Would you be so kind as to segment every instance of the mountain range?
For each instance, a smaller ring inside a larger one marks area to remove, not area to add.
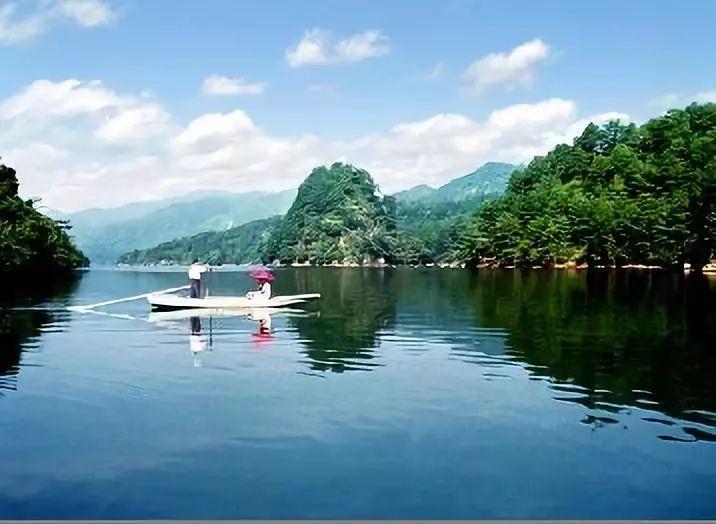
[[[121,255],[138,250],[146,250],[167,242],[209,232],[223,232],[253,221],[285,214],[294,202],[298,189],[292,189],[277,193],[259,192],[236,193],[221,191],[197,191],[177,198],[133,203],[118,207],[89,209],[70,214],[46,211],[52,218],[68,221],[72,227],[70,232],[77,245],[94,264],[114,264]],[[453,180],[437,188],[420,185],[393,195],[399,205],[442,206],[458,203],[463,207],[475,208],[468,202],[481,202],[482,198],[502,193],[515,166],[509,164],[489,162],[469,174]]]
[[[54,219],[67,220],[72,225],[71,234],[78,246],[94,264],[115,263],[120,255],[136,249],[145,249],[170,240],[211,231],[224,231],[251,221],[285,213],[295,198],[296,189],[276,193],[260,192],[237,193],[214,191],[202,191],[172,199],[130,204],[115,208],[86,210],[71,214],[51,213]]]
[[[469,174],[452,180],[438,188],[434,188],[424,184],[396,193],[394,196],[399,202],[412,203],[418,202],[423,203],[457,202],[475,199],[473,198],[500,194],[504,192],[510,177],[517,166],[511,164],[494,162],[488,162]]]
[[[136,249],[121,256],[118,262],[128,264],[187,263],[196,258],[214,263],[293,262],[319,264],[360,264],[382,260],[399,264],[428,263],[445,259],[452,252],[463,223],[487,200],[502,194],[514,165],[490,163],[437,189],[422,185],[389,197],[383,197],[370,175],[362,169],[346,164],[337,163],[327,167],[319,167],[313,170],[299,188],[295,199],[285,215],[249,222],[225,231],[202,233],[169,241],[147,249]]]

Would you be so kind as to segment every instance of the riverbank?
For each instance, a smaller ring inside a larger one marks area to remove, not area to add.
[[[561,270],[584,271],[591,268],[586,263],[579,264],[572,262],[543,265],[524,266],[514,265],[504,265],[493,262],[477,264],[473,267],[469,267],[463,262],[414,264],[392,264],[381,261],[360,264],[355,262],[342,262],[335,261],[325,264],[316,264],[308,262],[296,262],[289,264],[284,264],[276,262],[267,265],[268,267],[279,268],[396,268],[402,267],[415,269],[422,268],[453,269],[498,269],[511,270],[515,269],[526,270],[548,270],[552,269]],[[183,270],[188,266],[167,262],[153,264],[118,264],[114,266],[93,266],[92,269],[100,269],[162,271],[174,271]],[[627,264],[623,265],[600,265],[592,266],[591,269],[607,270],[667,271],[671,269],[656,265]],[[223,264],[215,267],[219,270],[226,271],[235,271],[247,269],[253,264]],[[716,263],[712,263],[702,267],[702,273],[716,275]],[[686,274],[691,272],[690,264],[684,264],[683,270]]]

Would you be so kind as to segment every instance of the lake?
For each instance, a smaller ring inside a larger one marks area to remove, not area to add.
[[[150,314],[146,301],[125,302],[99,309],[103,314],[71,312],[66,306],[88,304],[185,284],[185,273],[93,270],[43,293],[17,297],[12,304],[27,309],[0,311],[0,518],[562,518],[716,518],[716,281],[646,272],[489,271],[390,269],[297,268],[277,271],[276,294],[320,292],[324,298],[299,310],[247,316],[186,317],[181,314]],[[253,285],[243,272],[213,272],[207,282],[211,295],[238,294]]]

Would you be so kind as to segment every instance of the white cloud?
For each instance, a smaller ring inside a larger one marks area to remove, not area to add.
[[[247,114],[239,109],[229,113],[213,113],[205,114],[191,121],[172,141],[173,148],[180,153],[190,153],[216,149],[230,139],[246,135],[255,130],[255,126]]]
[[[210,75],[204,81],[202,87],[203,94],[208,95],[259,95],[263,93],[267,83],[265,82],[251,83],[247,80],[243,78],[239,78],[221,75]]]
[[[426,78],[427,78],[431,80],[436,80],[442,76],[443,70],[443,65],[442,63],[438,63],[437,65],[426,74]]]
[[[439,114],[424,120],[397,125],[387,134],[373,137],[355,152],[363,165],[370,171],[386,191],[390,192],[421,183],[440,185],[457,176],[468,173],[483,163],[489,161],[523,162],[547,151],[558,143],[571,141],[572,136],[568,135],[570,126],[576,119],[577,110],[575,102],[559,99],[551,99],[534,104],[518,104],[494,111],[483,121],[477,121],[460,114]]]
[[[142,95],[121,95],[105,87],[100,81],[81,81],[74,78],[62,81],[38,80],[0,104],[0,119],[8,122],[7,129],[17,134],[30,129],[44,133],[59,130],[70,137],[74,132],[87,133],[94,128],[92,137],[103,143],[117,145],[130,144],[168,132],[170,128],[170,115],[161,105]],[[52,123],[60,120],[69,127],[61,128]]]
[[[328,47],[328,36],[325,31],[318,29],[315,29],[305,32],[304,36],[294,49],[286,49],[286,59],[290,66],[295,67],[312,64],[326,64],[328,61],[324,48]]]
[[[381,56],[390,52],[390,46],[388,38],[382,35],[380,31],[368,31],[340,41],[335,47],[335,52],[336,60],[340,62],[355,62],[363,60],[367,58]]]
[[[17,5],[14,3],[8,3],[0,6],[0,43],[10,44],[31,38],[41,33],[44,28],[44,18],[35,13],[22,17],[16,15]]]
[[[41,196],[45,205],[65,212],[90,207],[118,205],[137,200],[174,196],[198,189],[219,189],[235,191],[279,190],[297,186],[315,166],[341,160],[366,168],[387,193],[421,183],[438,185],[471,171],[486,161],[524,162],[579,134],[589,121],[602,122],[611,118],[629,118],[614,112],[582,118],[574,101],[555,98],[533,103],[503,107],[478,120],[456,113],[440,113],[413,121],[399,123],[384,131],[347,140],[320,138],[310,133],[288,136],[276,135],[262,128],[243,110],[202,114],[179,126],[157,100],[133,94],[120,94],[100,83],[69,80],[54,82],[37,81],[0,104],[0,117],[9,132],[0,133],[0,156],[17,170],[24,196]]]
[[[536,65],[547,58],[550,52],[550,47],[539,39],[535,39],[518,46],[508,53],[492,53],[473,62],[463,74],[464,78],[470,81],[475,88],[480,90],[492,85],[503,84],[511,85],[531,83],[534,77]]]
[[[150,103],[124,109],[113,116],[107,118],[95,132],[94,136],[101,141],[112,144],[125,144],[135,142],[166,133],[169,129],[170,115],[161,105]]]
[[[59,82],[55,82],[48,80],[37,80],[17,94],[0,104],[0,119],[8,120],[23,117],[69,116],[96,112],[109,107],[120,105],[121,100],[119,96],[111,90],[104,88],[100,82],[96,81],[84,82],[74,79],[69,79]]]
[[[371,30],[360,33],[336,42],[332,34],[328,31],[316,28],[305,32],[300,42],[293,48],[286,49],[286,60],[291,67],[299,67],[307,65],[326,65],[361,61],[368,58],[386,55],[390,52],[390,40],[380,32],[382,31]]]
[[[61,13],[66,17],[85,27],[92,27],[106,25],[112,22],[116,15],[112,9],[105,3],[99,0],[60,0],[57,6]]]
[[[19,2],[9,2],[0,6],[0,44],[12,44],[35,37],[49,29],[56,21],[67,20],[84,27],[93,27],[107,25],[116,18],[116,13],[104,0],[37,0],[33,2],[28,0],[22,4],[23,10],[18,9]]]

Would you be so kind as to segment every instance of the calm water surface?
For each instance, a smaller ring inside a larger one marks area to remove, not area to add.
[[[714,315],[714,281],[684,279],[668,275],[426,270],[299,269],[279,271],[276,293],[321,292],[324,299],[302,311],[250,317],[151,315],[144,300],[105,307],[102,315],[67,311],[66,306],[92,303],[184,284],[184,273],[93,271],[46,296],[14,302],[35,310],[0,310],[0,518],[201,517],[451,518],[528,517],[557,518],[716,518],[716,319]],[[211,294],[236,294],[252,285],[244,273],[209,274]],[[269,320],[272,334],[260,334],[260,322]]]

